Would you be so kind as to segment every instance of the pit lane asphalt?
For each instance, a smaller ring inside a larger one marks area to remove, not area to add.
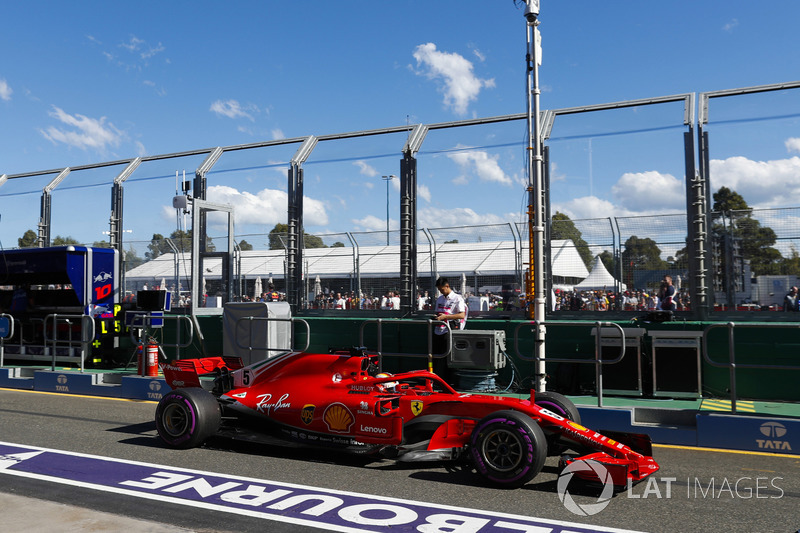
[[[474,472],[442,463],[409,465],[330,453],[272,447],[215,439],[201,449],[173,450],[164,447],[156,435],[153,419],[155,403],[5,390],[0,390],[0,440],[21,444],[319,487],[586,524],[653,532],[700,531],[751,532],[796,532],[800,526],[800,456],[783,456],[662,447],[656,447],[653,454],[661,466],[652,483],[642,483],[616,495],[602,512],[585,518],[569,512],[556,495],[557,460],[549,457],[543,471],[524,488],[510,491],[488,487]],[[2,513],[24,525],[26,516],[39,516],[37,505],[44,509],[44,500],[163,524],[163,532],[183,528],[196,531],[312,531],[305,527],[188,508],[44,482],[0,475],[0,494],[37,498],[22,506],[3,506]],[[595,503],[597,493],[574,497],[577,503]],[[161,531],[152,524],[145,523],[139,531]],[[713,477],[714,489],[708,489]],[[125,526],[130,533],[138,530]]]

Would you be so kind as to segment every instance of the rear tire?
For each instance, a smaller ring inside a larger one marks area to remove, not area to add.
[[[528,416],[515,411],[506,410],[494,413],[484,418],[478,423],[473,431],[470,442],[470,453],[475,467],[482,476],[491,482],[503,488],[518,488],[530,481],[540,472],[546,459],[547,441],[541,428]]]
[[[218,431],[221,421],[221,410],[217,399],[210,393],[200,388],[185,388],[171,391],[162,397],[156,410],[156,424],[159,436],[166,444],[174,448],[185,449],[199,446]]]
[[[535,392],[535,404],[540,407],[552,412],[566,419],[581,425],[581,418],[580,413],[574,403],[562,394],[554,392]],[[553,434],[547,436],[548,446],[548,456],[558,456],[568,449],[566,445],[559,443],[559,434]]]

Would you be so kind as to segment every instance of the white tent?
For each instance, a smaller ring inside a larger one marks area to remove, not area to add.
[[[599,256],[597,256],[594,263],[591,274],[578,284],[574,286],[574,290],[580,291],[585,290],[615,290],[617,282],[621,291],[627,290],[626,284],[616,281],[607,270],[604,265]]]

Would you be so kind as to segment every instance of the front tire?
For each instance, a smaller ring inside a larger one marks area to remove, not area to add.
[[[185,388],[172,391],[162,397],[156,410],[156,424],[159,436],[166,444],[174,448],[185,449],[199,446],[218,431],[221,421],[221,410],[216,398],[208,392],[200,388]]]
[[[546,391],[548,392],[535,392],[535,404],[577,424],[581,424],[581,417],[579,411],[573,402],[563,395],[559,393]],[[547,437],[548,445],[548,456],[558,456],[564,453],[569,447],[559,442],[559,435],[555,433]]]
[[[486,479],[503,488],[518,488],[530,481],[540,472],[545,462],[547,451],[547,441],[541,428],[529,417],[519,412],[507,410],[494,413],[481,420],[473,431],[470,443],[470,452],[475,468]]]

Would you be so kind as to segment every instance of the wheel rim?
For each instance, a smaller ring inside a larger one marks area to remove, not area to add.
[[[162,415],[162,420],[164,429],[171,437],[179,437],[185,434],[190,422],[190,417],[183,405],[175,403],[177,404],[171,404],[166,407]]]
[[[484,440],[481,446],[482,454],[486,461],[495,470],[501,472],[505,472],[513,470],[522,462],[524,455],[524,450],[521,442],[517,436],[513,432],[506,429],[495,429]]]

